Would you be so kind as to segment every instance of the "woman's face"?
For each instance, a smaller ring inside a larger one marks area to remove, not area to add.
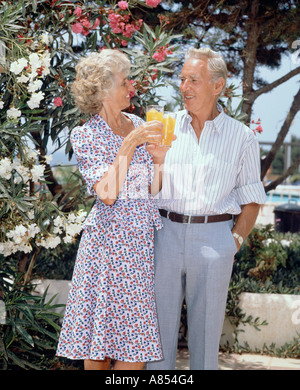
[[[105,100],[111,104],[117,109],[123,110],[123,109],[127,108],[130,104],[130,99],[131,93],[134,93],[134,88],[130,82],[127,76],[123,73],[119,73],[115,75],[115,78],[113,86],[108,96]]]

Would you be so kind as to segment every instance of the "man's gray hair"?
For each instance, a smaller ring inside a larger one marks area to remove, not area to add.
[[[223,57],[221,54],[208,48],[200,48],[198,49],[194,48],[190,48],[187,52],[185,58],[186,60],[191,58],[202,59],[208,59],[208,69],[211,75],[211,81],[216,82],[220,78],[224,78],[225,82],[223,90],[224,91],[226,84],[228,71],[227,66]]]

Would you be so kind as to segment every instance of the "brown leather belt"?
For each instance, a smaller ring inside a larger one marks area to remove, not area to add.
[[[169,219],[172,221],[181,223],[185,224],[194,223],[207,223],[218,222],[230,220],[234,217],[230,214],[224,214],[208,216],[207,217],[203,216],[194,216],[179,214],[162,209],[159,209],[160,214],[164,217]]]

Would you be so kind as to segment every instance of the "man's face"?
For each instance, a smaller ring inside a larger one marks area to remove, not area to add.
[[[216,83],[211,82],[211,75],[207,68],[207,59],[200,59],[193,58],[186,60],[180,76],[181,82],[179,87],[183,98],[185,108],[191,113],[196,114],[214,105],[219,92],[216,92]]]

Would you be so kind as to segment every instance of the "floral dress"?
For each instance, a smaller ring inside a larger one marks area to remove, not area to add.
[[[153,176],[153,161],[143,144],[136,148],[129,167],[126,180],[114,204],[110,206],[106,205],[97,198],[85,224],[78,252],[57,351],[57,355],[75,359],[85,359],[102,360],[106,357],[121,361],[132,362],[161,360],[162,356],[154,295],[154,258],[153,240],[154,230],[162,227],[160,215],[148,188]],[[84,125],[73,130],[71,136],[71,141],[80,171],[86,182],[89,193],[95,195],[93,186],[102,176],[115,159],[124,138],[115,134],[101,116],[95,115]],[[127,114],[136,128],[142,123],[141,119],[131,114]]]

